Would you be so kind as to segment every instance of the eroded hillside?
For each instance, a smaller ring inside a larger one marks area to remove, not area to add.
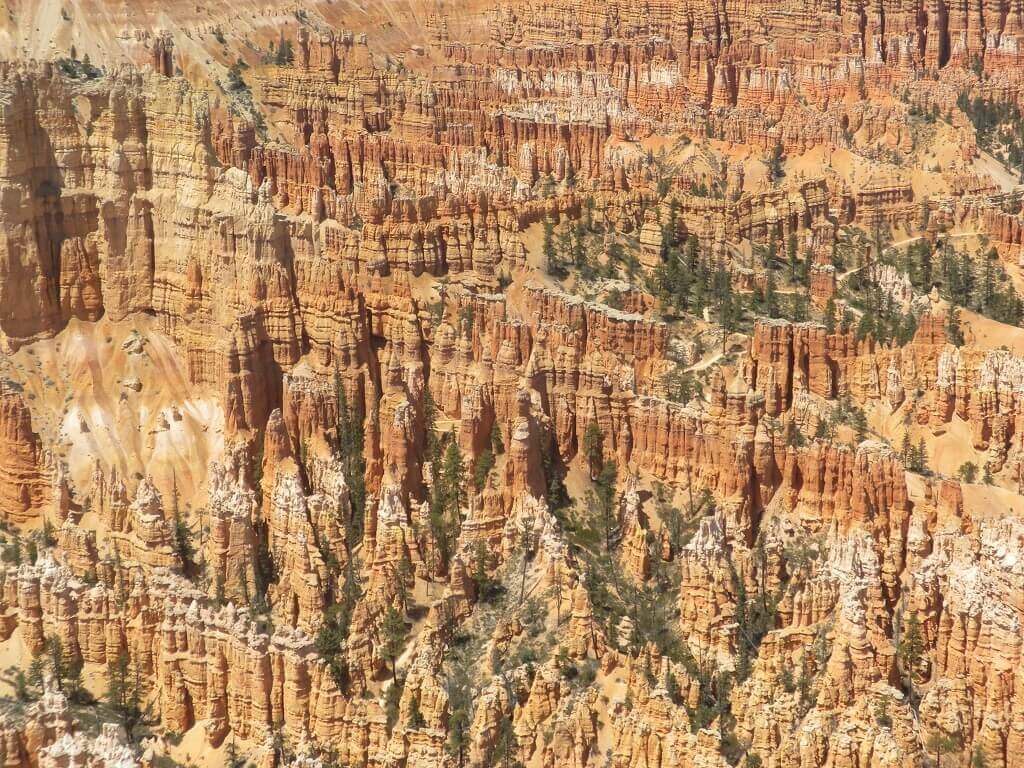
[[[1012,4],[787,4],[375,3],[120,4],[11,2],[0,50],[0,482],[0,756],[8,768],[84,765],[304,766],[839,768],[1024,764],[1024,569],[1024,348],[1021,69],[1022,8]]]

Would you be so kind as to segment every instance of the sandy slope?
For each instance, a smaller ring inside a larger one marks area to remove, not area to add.
[[[58,460],[65,462],[77,487],[88,487],[96,457],[115,467],[126,478],[151,475],[160,489],[167,493],[176,481],[183,502],[201,503],[201,488],[210,460],[222,452],[223,412],[215,395],[189,384],[183,363],[171,342],[156,329],[152,318],[142,315],[117,324],[104,319],[96,323],[71,322],[57,337],[25,347],[13,356],[0,358],[0,375],[21,384],[33,415],[33,426],[55,450]]]

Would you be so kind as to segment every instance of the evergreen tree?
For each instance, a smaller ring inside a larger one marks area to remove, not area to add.
[[[381,629],[382,635],[381,652],[384,658],[390,661],[393,684],[397,679],[396,662],[406,642],[408,634],[408,629],[402,613],[392,604],[385,613]]]
[[[765,310],[768,317],[775,318],[779,317],[778,297],[777,298],[774,271],[770,261],[766,272],[765,295]]]
[[[923,472],[927,471],[928,465],[928,458],[927,449],[923,438],[920,438],[915,453],[915,471],[919,472]]]
[[[65,680],[67,671],[63,655],[63,646],[59,637],[55,635],[51,635],[46,637],[44,642],[45,652],[49,660],[53,675],[52,678],[58,690],[62,692],[65,690]]]
[[[571,229],[571,260],[576,267],[582,271],[586,271],[590,266],[584,240],[584,231],[579,222],[574,222]]]
[[[548,507],[553,511],[561,510],[568,506],[570,501],[564,481],[564,471],[557,465],[555,455],[556,448],[552,445],[548,450],[544,450],[541,455],[543,472],[546,480],[546,490]]]
[[[909,429],[904,434],[901,444],[900,453],[900,458],[905,467],[909,468],[913,458],[914,450],[910,440]]]
[[[831,335],[836,331],[836,306],[834,298],[830,296],[824,310],[824,321],[826,332]]]
[[[897,648],[897,655],[900,662],[901,670],[908,687],[908,695],[912,703],[915,701],[914,692],[914,681],[925,652],[925,642],[916,613],[911,615]]]
[[[960,750],[960,745],[958,741],[951,736],[939,731],[933,731],[929,736],[926,743],[926,748],[935,755],[935,768],[941,768],[943,756]]]
[[[244,768],[245,764],[245,760],[239,755],[235,742],[234,734],[232,733],[231,738],[226,748],[226,764],[227,768]]]
[[[855,335],[857,341],[863,340],[875,333],[875,316],[869,312],[865,312],[859,321]]]
[[[451,516],[457,518],[461,510],[467,502],[465,486],[466,473],[461,454],[455,440],[450,440],[446,449],[441,471],[442,491],[444,495],[445,507]]]
[[[602,466],[603,458],[603,436],[596,420],[591,420],[588,424],[585,430],[582,443],[583,454],[588,464],[589,473],[592,479],[594,479],[598,468]]]
[[[408,719],[409,728],[418,729],[425,727],[425,721],[420,708],[418,697],[413,697],[410,703]]]
[[[293,63],[294,57],[293,47],[291,41],[284,37],[282,32],[279,44],[277,47],[275,57],[275,64],[282,66]]]
[[[63,670],[64,684],[64,691],[70,702],[78,704],[86,704],[93,703],[93,697],[86,688],[83,676],[84,662],[80,656],[76,656],[73,660],[65,665]]]
[[[785,176],[783,169],[784,149],[781,143],[776,143],[772,150],[772,152],[768,162],[770,178],[773,182],[777,181]]]
[[[474,487],[477,492],[482,491],[489,475],[495,464],[495,458],[493,452],[487,447],[478,458],[474,466]]]
[[[430,389],[426,386],[423,399],[424,427],[427,459],[436,465],[439,463],[441,446],[436,427],[437,408]]]
[[[411,596],[409,590],[409,585],[415,585],[415,572],[407,549],[403,548],[395,573],[397,599],[403,611],[408,611]]]
[[[518,748],[511,718],[503,718],[500,723],[498,737],[494,747],[490,764],[495,767],[506,768],[522,768],[522,763],[517,759],[516,752]]]
[[[544,219],[543,228],[542,253],[545,260],[546,271],[550,274],[554,274],[558,269],[558,263],[554,237],[554,232],[555,226],[554,221],[550,216]]]
[[[348,687],[349,671],[344,652],[346,640],[349,634],[352,616],[357,602],[361,595],[351,560],[346,563],[338,603],[327,607],[315,641],[315,646],[318,653],[325,661],[332,676],[340,691],[346,691]]]
[[[489,576],[489,557],[484,539],[478,539],[474,553],[472,579],[476,588],[477,600],[485,603],[490,601],[498,591],[498,584]]]
[[[29,681],[24,671],[19,669],[14,672],[14,684],[15,696],[18,701],[27,702],[33,698],[31,691],[29,689]]]
[[[583,231],[590,232],[594,229],[593,215],[595,204],[594,198],[592,196],[588,196],[583,207],[582,222]]]
[[[573,262],[573,241],[571,228],[567,226],[563,226],[558,232],[556,238],[556,252],[558,255],[558,261],[560,264],[568,261]]]
[[[798,244],[796,234],[792,231],[787,238],[787,259],[789,267],[789,281],[794,284],[798,282],[797,268],[798,266]]]
[[[491,450],[496,455],[500,455],[504,453],[505,449],[500,428],[496,419],[492,425],[490,437]]]
[[[960,467],[957,474],[964,483],[971,484],[975,481],[977,473],[977,465],[971,462],[965,462]]]
[[[432,538],[437,548],[441,568],[447,568],[450,557],[453,538],[449,525],[449,521],[444,501],[444,496],[440,489],[440,481],[436,479],[429,501],[428,523]]]
[[[228,69],[227,76],[227,90],[233,92],[239,92],[247,89],[248,87],[241,74],[241,68],[237,62]]]
[[[810,314],[809,301],[807,294],[801,291],[795,294],[791,295],[791,318],[793,322],[804,322],[808,319]]]
[[[116,659],[108,665],[105,703],[125,730],[130,742],[134,740],[135,728],[143,721],[142,689],[140,677],[137,665],[132,664],[126,650],[122,648]]]
[[[603,535],[606,552],[611,552],[614,536],[618,523],[614,504],[617,479],[617,468],[614,462],[609,461],[604,463],[595,481],[595,488],[598,507],[599,520]]]
[[[46,660],[43,654],[40,653],[33,656],[28,669],[27,678],[27,684],[31,689],[41,692],[44,686],[44,681]]]
[[[176,481],[176,476],[172,476],[171,508],[175,550],[181,563],[182,571],[186,578],[192,578],[196,575],[197,566],[195,559],[195,548],[193,542],[193,534],[188,524],[181,515],[178,503],[179,496]]]
[[[466,752],[470,744],[470,732],[472,699],[468,677],[464,669],[456,668],[448,677],[445,682],[445,686],[448,697],[450,713],[448,724],[448,738],[446,744],[446,750],[448,754],[455,758],[458,768],[464,768]]]
[[[992,248],[981,258],[981,272],[977,287],[977,295],[975,306],[981,311],[989,310],[995,296],[995,272],[993,263],[998,257],[998,253]]]
[[[335,366],[334,373],[334,383],[336,407],[336,437],[337,451],[350,491],[350,516],[346,523],[347,532],[346,541],[350,549],[362,537],[366,503],[364,437],[364,425],[362,416],[356,408],[350,406],[341,377],[340,371]]]
[[[854,430],[858,442],[863,441],[866,435],[868,426],[866,416],[864,412],[861,408],[852,408],[850,412],[851,424]]]
[[[457,445],[453,439],[448,439],[440,465],[435,471],[429,502],[429,523],[432,535],[437,547],[442,566],[446,568],[453,552],[461,525],[461,511],[467,501],[465,484],[466,474],[461,455]]]

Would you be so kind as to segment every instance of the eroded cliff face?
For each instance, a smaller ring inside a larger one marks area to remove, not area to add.
[[[956,101],[959,93],[1018,102],[1021,9],[1014,6],[611,4],[523,3],[408,9],[410,23],[382,22],[395,7],[367,7],[348,33],[349,10],[302,2],[284,25],[279,10],[246,3],[235,32],[167,7],[163,32],[120,36],[114,47],[136,62],[96,71],[78,58],[0,64],[0,521],[0,653],[26,675],[0,684],[14,698],[0,719],[0,751],[8,767],[180,763],[327,766],[768,766],[772,768],[919,766],[931,759],[1020,764],[1021,549],[1022,363],[1018,331],[973,313],[962,318],[885,248],[883,229],[932,245],[986,235],[1000,266],[1020,257],[1020,205],[997,159],[978,157],[975,128]],[[119,673],[142,709],[94,704]],[[902,338],[872,321],[896,307],[915,324]],[[864,279],[885,301],[866,308],[852,282]],[[95,713],[127,727],[92,728]],[[111,24],[101,12],[83,30]],[[106,51],[99,33],[82,45]]]

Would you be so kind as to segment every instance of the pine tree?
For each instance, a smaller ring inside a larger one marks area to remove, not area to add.
[[[460,451],[454,440],[449,438],[443,456],[439,462],[435,460],[434,479],[431,489],[428,518],[431,534],[438,549],[441,566],[446,568],[453,552],[461,525],[461,511],[467,501],[465,484],[466,474]]]
[[[824,310],[824,321],[826,333],[830,335],[834,333],[836,329],[836,306],[834,298],[830,297]]]
[[[960,745],[957,740],[950,736],[939,731],[933,731],[927,739],[926,748],[935,755],[935,764],[936,768],[941,768],[942,762],[942,757],[947,754],[959,751]]]
[[[546,493],[548,506],[553,511],[563,509],[571,503],[564,482],[564,473],[561,468],[557,466],[555,454],[557,449],[552,445],[547,449],[542,451],[541,457],[543,470],[546,483]]]
[[[423,403],[424,427],[427,459],[436,465],[440,457],[440,443],[436,428],[437,408],[430,389],[426,387],[424,392]]]
[[[572,242],[571,251],[571,259],[574,265],[583,271],[589,267],[585,245],[583,230],[579,222],[574,222],[571,229],[571,238]]]
[[[588,463],[588,467],[591,479],[595,478],[598,467],[602,466],[603,454],[603,436],[596,420],[591,420],[588,424],[585,430],[582,443],[583,454]]]
[[[428,523],[432,539],[436,545],[441,567],[446,568],[451,554],[450,549],[452,540],[445,508],[443,495],[440,490],[439,483],[436,481],[429,500]]]
[[[287,38],[285,38],[282,31],[279,44],[276,51],[275,59],[275,63],[279,66],[287,65],[292,63],[294,59],[292,44]]]
[[[459,666],[454,668],[445,681],[445,688],[448,698],[450,713],[448,724],[448,738],[446,744],[446,750],[456,761],[458,768],[464,768],[466,751],[470,744],[470,734],[472,698],[468,674],[463,667]]]
[[[863,441],[866,435],[868,426],[866,416],[864,412],[861,408],[853,408],[851,411],[851,419],[853,428],[858,441]]]
[[[505,449],[500,428],[496,419],[492,425],[490,437],[491,450],[496,455],[500,455],[504,453]]]
[[[178,502],[179,497],[176,479],[176,475],[172,475],[171,510],[175,549],[181,564],[182,572],[185,577],[191,579],[196,573],[195,552],[192,532],[188,524],[181,515]]]
[[[24,671],[19,669],[14,672],[14,682],[15,696],[19,702],[28,702],[33,698],[29,688],[29,684],[28,679]]]
[[[591,196],[587,198],[583,207],[582,224],[584,231],[589,232],[593,231],[593,215],[595,203],[594,198]]]
[[[982,263],[981,278],[978,285],[978,297],[976,303],[979,310],[988,310],[992,304],[995,296],[995,271],[993,265],[993,261],[998,259],[998,254],[994,249],[990,249],[981,259]]]
[[[123,727],[130,741],[134,741],[134,730],[143,720],[142,696],[141,683],[137,665],[131,664],[127,651],[122,648],[116,660],[108,665],[108,678],[105,702]]]
[[[914,702],[914,680],[925,651],[925,643],[918,618],[916,614],[911,614],[905,631],[899,642],[897,653],[903,673],[907,682],[909,699]]]
[[[233,732],[226,749],[226,764],[227,768],[244,768],[245,762],[238,753],[235,740]]]
[[[869,312],[865,312],[862,316],[860,320],[854,337],[859,341],[863,340],[875,334],[875,316]]]
[[[391,662],[392,679],[393,683],[397,681],[396,662],[406,642],[408,631],[403,614],[392,604],[385,613],[381,629],[382,634],[381,651],[382,656]]]
[[[784,149],[781,143],[777,143],[773,148],[768,164],[771,181],[776,181],[782,178],[785,174],[783,168]]]
[[[794,284],[798,282],[798,244],[796,234],[792,231],[787,238],[787,260],[789,267],[789,279],[790,283]]]
[[[346,564],[345,575],[337,604],[329,607],[324,613],[324,618],[315,641],[315,646],[318,653],[326,662],[333,679],[340,690],[344,692],[348,689],[349,673],[347,662],[343,651],[349,632],[353,611],[361,593],[357,583],[352,564],[350,559]]]
[[[410,600],[409,587],[410,583],[415,584],[415,572],[409,557],[408,549],[403,548],[401,556],[395,572],[396,588],[396,599],[404,611],[408,611]]]
[[[487,447],[478,458],[474,466],[474,487],[477,492],[481,492],[485,485],[487,479],[495,465],[495,458],[493,452]]]
[[[45,660],[41,652],[40,654],[34,655],[28,669],[27,678],[28,687],[37,691],[41,691],[44,686]]]
[[[617,468],[614,462],[609,461],[604,463],[595,481],[595,487],[598,506],[599,520],[603,535],[606,552],[611,552],[613,536],[617,527],[618,522],[615,512],[614,502],[617,479]]]
[[[558,267],[557,257],[554,240],[554,231],[555,225],[552,218],[548,217],[544,219],[543,230],[542,253],[545,259],[546,271],[551,275]]]
[[[479,539],[475,547],[472,579],[476,588],[477,601],[488,603],[494,592],[495,585],[488,572],[488,563],[489,559],[484,539]]]
[[[336,407],[336,432],[337,454],[342,464],[343,471],[350,490],[350,517],[346,522],[347,534],[346,538],[347,546],[352,547],[362,537],[366,503],[364,437],[364,425],[362,416],[357,410],[349,405],[339,369],[334,367],[334,383]]]
[[[421,711],[418,697],[413,697],[410,703],[408,719],[408,724],[410,728],[415,729],[423,728],[425,725],[425,720]]]
[[[53,679],[58,691],[64,692],[65,679],[67,671],[63,656],[63,646],[59,637],[55,635],[50,635],[45,640],[45,652],[48,658],[53,674]]]
[[[958,471],[958,475],[963,482],[971,485],[976,479],[977,467],[973,462],[964,462],[960,467]]]
[[[572,262],[573,258],[573,246],[571,228],[563,225],[556,237],[556,251],[558,254],[558,260],[560,264],[566,261]]]
[[[517,743],[514,732],[511,718],[503,718],[499,726],[498,737],[491,756],[490,765],[502,768],[522,768],[522,763],[516,758]]]
[[[769,318],[777,318],[779,314],[778,300],[775,282],[774,270],[770,261],[766,273],[765,296],[765,311]]]
[[[904,434],[901,444],[900,453],[900,458],[905,467],[909,467],[913,458],[913,447],[910,441],[909,429]]]
[[[66,664],[63,671],[64,683],[64,690],[68,698],[72,703],[83,704],[93,703],[92,697],[85,686],[83,675],[83,659],[77,655],[70,663]]]
[[[810,313],[808,295],[804,292],[800,292],[791,295],[791,313],[793,322],[803,322],[807,320]]]
[[[461,453],[455,441],[451,440],[448,444],[445,454],[441,471],[442,475],[442,484],[445,506],[451,516],[457,517],[467,501],[465,486],[466,475]]]

